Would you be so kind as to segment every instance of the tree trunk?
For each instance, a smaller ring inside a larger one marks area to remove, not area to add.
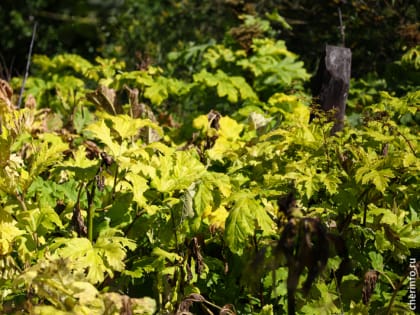
[[[335,123],[331,131],[332,134],[343,129],[346,106],[350,82],[351,70],[351,50],[348,48],[326,45],[317,73],[312,80],[312,95],[323,111],[329,111],[334,110],[334,119]]]

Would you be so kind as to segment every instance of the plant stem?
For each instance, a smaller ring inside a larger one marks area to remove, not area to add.
[[[118,165],[116,165],[115,173],[114,178],[112,192],[112,200],[115,201],[116,188],[118,177]]]
[[[175,221],[174,212],[172,208],[171,209],[171,216],[173,227],[173,229],[175,240],[176,251],[179,255],[179,246],[178,242],[177,227]]]
[[[16,193],[16,195],[15,196],[17,200],[21,206],[23,211],[27,211],[27,209],[24,198],[25,198],[25,197],[21,195],[23,194]]]
[[[87,230],[88,228],[88,238],[90,242],[93,242],[93,224],[94,212],[93,201],[95,193],[96,184],[94,180],[90,182],[92,186],[91,188],[91,192],[87,191],[88,201],[87,217],[88,225]],[[88,185],[87,188],[88,190]]]
[[[398,292],[400,289],[405,279],[407,278],[408,274],[407,272],[403,277],[397,284],[395,287],[392,284],[393,289],[393,293],[388,306],[387,308],[386,315],[390,315],[391,314],[392,306],[393,305]],[[388,278],[387,276],[383,274],[386,278]],[[390,281],[390,280],[391,279],[387,280]]]
[[[333,275],[336,287],[338,298],[338,299],[340,306],[341,314],[344,314],[344,312],[342,298],[339,286],[335,272],[333,272]]]
[[[330,167],[330,157],[328,145],[326,136],[324,131],[325,130],[321,128],[323,139],[323,143],[325,150],[325,154],[327,162],[327,168],[326,173],[329,173]]]
[[[396,289],[396,286],[394,285],[392,281],[386,273],[384,272],[379,271],[380,274],[385,277],[390,284],[392,288],[395,292]]]

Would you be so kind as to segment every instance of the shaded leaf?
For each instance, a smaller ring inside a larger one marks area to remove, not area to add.
[[[255,196],[248,192],[239,192],[232,195],[231,197],[234,202],[232,209],[230,209],[228,218],[226,219],[225,228],[225,238],[230,250],[235,254],[242,255],[250,236],[254,234],[255,230],[260,229],[266,234],[273,232],[273,223],[271,219],[260,204],[255,200]]]

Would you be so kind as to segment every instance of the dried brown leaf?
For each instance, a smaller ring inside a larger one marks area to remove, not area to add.
[[[367,305],[372,295],[376,285],[378,278],[379,273],[375,270],[370,270],[364,274],[364,282],[362,292],[362,299],[364,304]]]

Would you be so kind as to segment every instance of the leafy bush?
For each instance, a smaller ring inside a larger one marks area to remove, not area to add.
[[[412,313],[407,303],[409,257],[415,257],[420,245],[418,181],[420,176],[418,122],[406,118],[418,116],[420,93],[412,91],[399,98],[383,91],[375,104],[357,107],[359,119],[355,127],[349,124],[335,136],[328,136],[332,123],[323,115],[316,115],[310,123],[310,97],[300,88],[308,77],[302,65],[280,40],[252,38],[249,51],[226,44],[195,48],[180,54],[170,69],[182,66],[188,68],[178,76],[151,66],[139,71],[126,71],[123,63],[100,58],[93,64],[75,55],[62,55],[52,58],[38,56],[33,60],[38,71],[28,80],[24,108],[16,110],[10,86],[2,81],[0,148],[0,286],[2,311],[7,313],[114,314],[124,313],[147,314],[160,313],[281,314],[297,312],[304,314]],[[193,68],[183,62],[192,56],[199,61]]]

